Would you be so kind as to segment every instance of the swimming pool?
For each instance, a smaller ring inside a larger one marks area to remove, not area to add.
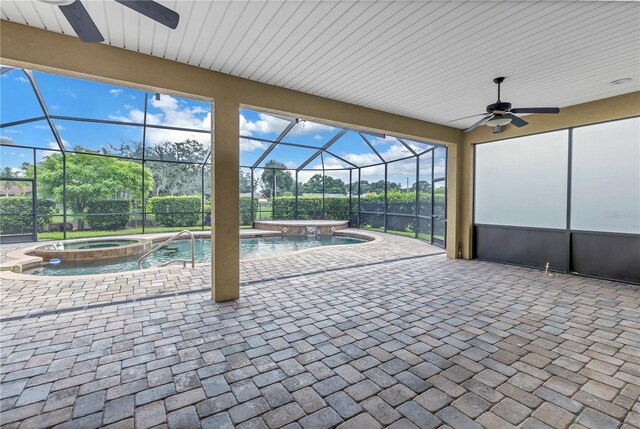
[[[240,259],[256,258],[322,246],[334,245],[357,244],[367,241],[366,239],[342,236],[319,236],[315,237],[297,236],[284,236],[280,237],[270,237],[244,238],[240,240]],[[100,274],[137,270],[137,261],[140,255],[135,255],[114,259],[78,262],[73,261],[65,262],[56,265],[50,264],[24,271],[24,274],[48,276],[70,276]],[[181,240],[173,242],[150,255],[143,263],[143,268],[156,267],[172,259],[190,259],[190,240]],[[196,262],[209,262],[211,258],[211,238],[195,238],[195,254]]]

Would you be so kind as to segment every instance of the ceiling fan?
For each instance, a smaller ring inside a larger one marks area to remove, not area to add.
[[[104,38],[80,0],[40,0],[41,2],[58,6],[65,17],[82,42],[103,42]],[[172,29],[177,27],[179,20],[179,14],[172,10],[152,0],[115,0],[115,1]]]
[[[500,86],[506,77],[498,77],[492,80],[498,85],[498,99],[496,103],[491,104],[486,107],[486,113],[478,114],[456,119],[449,122],[454,122],[460,120],[477,116],[484,116],[483,118],[465,130],[465,132],[469,132],[483,125],[494,127],[501,127],[511,123],[517,127],[523,127],[529,123],[514,114],[519,113],[552,114],[558,114],[560,109],[556,107],[513,108],[509,102],[504,102],[500,100]]]

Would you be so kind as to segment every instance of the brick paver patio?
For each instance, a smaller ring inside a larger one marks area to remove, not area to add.
[[[3,427],[217,428],[378,428],[439,428],[640,428],[640,288],[628,284],[563,275],[551,277],[535,270],[475,261],[447,260],[439,249],[412,239],[385,236],[385,241],[361,246],[324,248],[296,255],[242,263],[242,298],[234,303],[215,304],[208,299],[209,267],[152,269],[129,277],[117,276],[78,280],[34,280],[2,275],[1,417]]]

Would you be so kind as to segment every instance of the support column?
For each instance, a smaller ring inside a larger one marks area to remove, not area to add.
[[[458,209],[457,232],[458,236],[457,241],[461,244],[462,258],[467,259],[472,259],[473,237],[472,229],[473,227],[473,192],[474,188],[473,179],[473,167],[474,163],[473,154],[473,146],[466,141],[457,146],[458,158],[457,167],[459,170],[457,177],[459,181],[458,202]]]
[[[211,215],[212,221],[212,299],[218,302],[239,299],[240,266],[239,257],[239,107],[238,101],[224,98],[216,98],[214,105],[213,133],[211,157],[212,171],[211,189],[212,211]]]

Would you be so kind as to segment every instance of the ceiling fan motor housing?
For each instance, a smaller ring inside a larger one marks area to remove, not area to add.
[[[505,102],[499,102],[488,105],[486,109],[488,113],[492,113],[495,111],[508,112],[511,108],[511,103]]]

